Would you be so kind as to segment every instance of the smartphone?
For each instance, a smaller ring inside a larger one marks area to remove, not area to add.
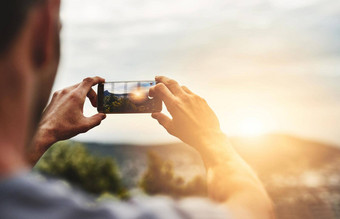
[[[116,82],[109,82],[103,83],[98,85],[97,100],[97,108],[98,112],[108,114],[136,113],[147,113],[160,112],[162,109],[162,102],[160,99],[154,98],[149,97],[149,89],[157,84],[155,81],[118,81]]]

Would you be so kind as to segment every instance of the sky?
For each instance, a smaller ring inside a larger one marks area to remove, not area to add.
[[[54,90],[58,90],[76,83],[89,76],[102,76],[108,81],[137,80],[151,80],[157,75],[165,75],[175,79],[206,99],[219,118],[222,129],[228,136],[247,136],[275,132],[290,134],[340,145],[340,1],[336,0],[241,0],[237,1],[221,0],[100,0],[96,1],[84,0],[66,0],[62,6],[62,59]],[[83,141],[116,142],[149,144],[173,142],[177,139],[171,136],[148,115],[109,115],[102,125],[75,139]],[[97,113],[87,101],[84,111],[87,116]]]

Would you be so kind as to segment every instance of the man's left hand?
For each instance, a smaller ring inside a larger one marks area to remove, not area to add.
[[[99,77],[85,78],[83,82],[56,92],[53,95],[53,97],[50,103],[44,111],[38,130],[34,138],[28,154],[30,163],[34,165],[51,145],[58,141],[71,138],[81,133],[84,133],[100,124],[102,120],[106,118],[106,114],[100,113],[96,114],[90,117],[84,117],[83,110],[84,104],[86,97],[88,97],[93,107],[97,107],[97,95],[92,87],[100,83],[104,83],[105,79]]]

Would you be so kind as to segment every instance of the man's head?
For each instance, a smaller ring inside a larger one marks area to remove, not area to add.
[[[0,31],[1,32],[0,39],[0,54],[3,55],[8,50],[10,46],[13,42],[24,23],[30,10],[34,5],[38,4],[38,0],[13,0],[9,1],[0,1]]]
[[[60,50],[60,42],[59,38],[60,26],[59,12],[60,8],[60,0],[5,0],[0,2],[0,109],[0,115],[1,125],[0,138],[8,137],[13,131],[17,136],[18,145],[23,134],[26,142],[30,140],[39,121],[39,118],[48,100],[57,70],[59,62]],[[23,126],[22,130],[18,127],[18,123]]]
[[[19,37],[20,33],[25,26],[33,9],[40,7],[42,10],[42,7],[55,2],[54,6],[60,7],[57,3],[61,0],[56,1],[50,0],[13,0],[9,1],[0,1],[0,34],[1,32],[0,39],[0,57],[5,56],[8,51],[15,42],[15,40]]]

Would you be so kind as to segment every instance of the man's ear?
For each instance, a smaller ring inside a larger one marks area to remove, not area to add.
[[[56,38],[59,33],[59,22],[60,0],[46,0],[46,2],[36,8],[36,16],[34,16],[35,21],[35,26],[33,35],[32,44],[33,60],[35,67],[40,68],[49,63],[55,58],[55,51],[56,47],[55,46]]]

